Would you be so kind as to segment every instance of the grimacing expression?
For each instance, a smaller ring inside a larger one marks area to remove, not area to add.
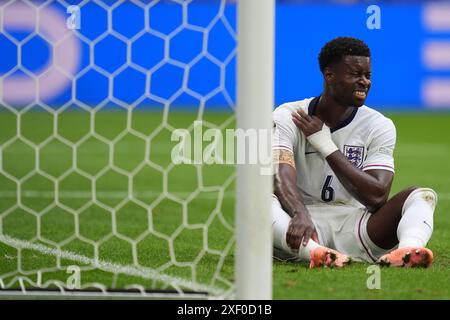
[[[351,107],[358,107],[363,106],[371,86],[371,66],[370,57],[358,56],[344,56],[340,62],[326,68],[324,73],[327,86],[333,98],[340,104]]]

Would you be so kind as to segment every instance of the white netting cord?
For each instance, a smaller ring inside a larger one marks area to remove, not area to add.
[[[0,18],[17,10],[35,18],[32,32],[19,41],[5,29],[8,18],[1,25],[0,33],[18,48],[16,65],[5,73],[0,74],[0,105],[1,111],[10,113],[15,124],[15,134],[0,141],[0,176],[16,186],[11,189],[0,189],[0,199],[13,199],[16,203],[0,211],[0,245],[13,248],[11,252],[3,253],[2,257],[16,263],[16,269],[0,273],[0,285],[2,289],[19,288],[25,292],[30,287],[50,288],[55,286],[63,293],[68,285],[59,279],[47,279],[45,275],[67,270],[67,260],[78,266],[82,272],[100,270],[114,274],[110,283],[82,282],[81,289],[98,288],[104,293],[109,288],[134,288],[143,293],[147,289],[158,288],[174,290],[180,294],[187,290],[207,292],[216,296],[229,296],[233,290],[233,283],[222,274],[222,269],[233,248],[234,237],[225,240],[222,250],[211,248],[208,241],[208,230],[216,220],[231,233],[235,230],[223,213],[222,206],[224,200],[232,195],[233,174],[222,185],[204,186],[202,165],[194,166],[197,173],[196,189],[185,192],[174,192],[170,190],[168,178],[176,165],[172,163],[164,166],[151,160],[152,148],[158,135],[165,130],[172,132],[177,129],[168,120],[173,103],[184,93],[198,100],[197,120],[201,120],[209,100],[220,93],[231,108],[235,104],[225,86],[227,68],[237,54],[233,49],[222,61],[208,51],[209,34],[219,21],[236,41],[236,34],[225,14],[226,0],[221,0],[217,13],[206,26],[199,26],[188,23],[188,9],[192,1],[172,1],[174,5],[182,7],[182,23],[167,35],[152,28],[149,22],[150,12],[161,1],[130,1],[144,12],[145,28],[130,38],[113,29],[113,12],[124,3],[119,1],[110,6],[99,0],[83,1],[78,5],[82,13],[84,6],[95,4],[107,12],[107,29],[93,40],[78,30],[63,29],[59,33],[46,30],[40,23],[53,14],[52,5],[70,7],[65,1],[6,1],[0,4]],[[89,63],[78,71],[70,61],[65,65],[60,61],[48,67],[48,71],[38,74],[23,66],[23,47],[36,36],[50,43],[52,57],[62,60],[60,49],[64,44],[77,51],[76,41],[81,41],[89,46]],[[96,65],[95,48],[110,35],[126,44],[126,62],[111,73]],[[164,54],[162,60],[149,69],[137,64],[132,58],[133,44],[147,34],[159,38],[164,42]],[[204,95],[189,88],[189,76],[192,68],[204,58],[220,69],[220,85]],[[79,79],[93,71],[108,79],[108,95],[94,107],[78,99],[76,89]],[[171,40],[185,30],[202,33],[201,53],[187,63],[178,61],[171,56]],[[151,91],[152,75],[168,64],[183,70],[183,80],[180,88],[168,98],[161,97]],[[128,70],[144,75],[146,85],[145,93],[129,104],[115,96],[115,79]],[[147,213],[147,229],[134,238],[120,232],[120,224],[117,220],[117,214],[129,204],[139,207]],[[149,99],[163,105],[162,120],[149,134],[145,134],[133,127],[134,111]],[[141,264],[139,243],[150,237],[168,243],[169,260],[155,269]],[[56,211],[63,211],[74,223],[73,234],[63,240],[54,241],[43,235],[42,225],[45,218]],[[43,151],[53,144],[67,148],[72,154],[70,167],[57,176],[49,173],[41,168]],[[93,208],[111,215],[111,231],[95,241],[85,235],[80,229],[84,215]],[[155,221],[154,210],[166,200],[181,207],[182,223],[170,234],[158,231],[154,225]],[[126,128],[113,138],[98,133],[96,119],[112,104],[126,114]],[[174,247],[178,236],[187,230],[200,230],[202,234],[202,248],[192,261],[178,261]],[[122,141],[130,137],[144,145],[144,159],[132,168],[125,169],[114,162],[115,151]],[[95,172],[88,172],[80,167],[79,160],[83,147],[92,141],[107,147],[109,156],[107,165]],[[63,117],[75,106],[89,117],[89,130],[76,141],[61,134],[63,127]],[[48,136],[40,141],[33,141],[28,134],[24,134],[29,126],[28,115],[38,109],[49,118],[53,128]],[[113,240],[130,246],[132,263],[123,265],[100,258],[101,247]],[[5,228],[5,222],[18,213],[35,221],[35,236],[28,239],[22,239],[10,234],[9,227]],[[216,204],[204,223],[188,223],[189,205],[196,199],[205,199],[215,193]],[[5,160],[11,154],[11,150],[27,150],[26,154],[33,154],[33,169],[19,176],[5,166]],[[163,176],[161,192],[135,190],[134,183],[138,174],[147,167]],[[52,89],[47,84],[58,80],[72,86],[71,98],[57,109],[43,101]],[[213,274],[206,283],[199,283],[197,267],[207,253],[218,258]],[[119,191],[100,190],[99,181],[108,174],[118,177],[125,177],[126,187]],[[65,181],[72,177],[87,181],[91,190],[64,190]],[[49,258],[49,264],[30,271],[27,260],[30,253]],[[89,256],[65,248],[76,240],[80,241],[93,248],[93,254]],[[13,92],[5,89],[21,87],[12,80],[19,70],[29,79],[24,85],[31,91]],[[123,286],[118,283],[122,275],[142,278],[145,285],[130,283]],[[191,276],[178,277],[166,272],[173,267],[188,268]],[[207,128],[225,129],[232,121],[232,117],[220,124],[204,121],[203,125]],[[34,188],[29,188],[29,182],[36,177],[52,187],[43,189],[35,183]],[[76,208],[66,203],[66,199],[86,199],[84,203]],[[38,210],[27,204],[34,199],[48,204]],[[141,200],[149,197],[154,199],[151,203]],[[11,101],[15,101],[23,107],[17,108]],[[192,124],[188,129],[192,133],[195,128]],[[27,24],[15,27],[31,27]]]

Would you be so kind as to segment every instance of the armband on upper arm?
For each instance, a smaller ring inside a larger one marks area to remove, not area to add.
[[[277,149],[273,150],[273,160],[274,164],[280,164],[284,163],[290,165],[295,169],[296,168],[293,154],[291,151],[283,149]]]

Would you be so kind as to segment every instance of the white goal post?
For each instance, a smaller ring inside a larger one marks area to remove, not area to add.
[[[273,179],[271,175],[261,175],[262,165],[238,165],[237,169],[236,226],[237,249],[236,256],[236,287],[238,299],[272,299],[272,243],[271,220],[271,196],[273,185]],[[262,129],[270,132],[272,125],[272,112],[274,97],[274,0],[240,0],[238,6],[238,98],[236,115],[238,128],[247,129]],[[270,144],[266,150],[271,150]]]

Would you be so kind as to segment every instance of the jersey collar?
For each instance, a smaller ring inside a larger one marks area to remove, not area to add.
[[[353,112],[352,112],[348,118],[342,121],[335,127],[334,128],[330,128],[331,133],[332,133],[342,128],[343,128],[352,122],[355,117],[358,110],[358,108],[354,108]],[[308,115],[312,116],[316,114],[316,110],[319,100],[320,96],[314,98],[310,102],[308,108]]]

